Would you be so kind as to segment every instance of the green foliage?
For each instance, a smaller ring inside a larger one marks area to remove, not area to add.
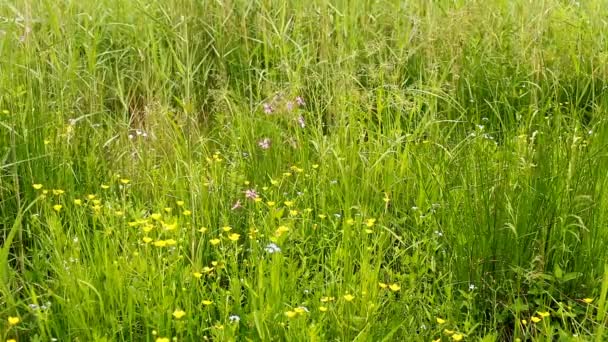
[[[78,1],[16,0],[0,5],[0,317],[0,338],[7,340],[165,341],[170,340],[358,340],[363,341],[438,340],[602,340],[606,338],[608,183],[607,82],[608,70],[606,1],[451,1],[235,0],[231,1],[89,0]]]

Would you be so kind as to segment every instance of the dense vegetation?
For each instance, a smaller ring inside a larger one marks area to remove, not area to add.
[[[608,283],[608,126],[608,2],[604,0],[484,0],[402,1],[254,0],[199,1],[189,0],[15,0],[0,2],[0,335],[1,341],[147,341],[256,340],[317,341],[602,340],[605,336]]]

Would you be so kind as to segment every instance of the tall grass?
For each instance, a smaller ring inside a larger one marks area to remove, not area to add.
[[[606,320],[608,192],[606,111],[608,107],[607,1],[328,1],[324,0],[140,1],[113,0],[81,1],[15,0],[0,3],[0,228],[3,243],[0,252],[0,338],[26,341],[69,340],[113,341],[142,340],[355,340],[362,341],[437,340],[603,340]]]

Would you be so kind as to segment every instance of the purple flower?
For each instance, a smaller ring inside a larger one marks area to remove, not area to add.
[[[231,210],[235,210],[243,207],[242,206],[242,205],[240,200],[237,200],[235,204],[231,207]]]
[[[271,144],[271,140],[269,138],[265,138],[259,141],[258,142],[258,146],[263,149],[266,150],[270,148]]]
[[[301,128],[305,128],[306,124],[305,125],[305,120],[303,116],[299,116],[297,120],[299,125],[300,125]]]
[[[305,101],[304,100],[301,96],[297,96],[295,99],[295,100],[298,105],[299,106],[303,106],[305,105]]]
[[[289,101],[286,103],[286,107],[287,111],[292,111],[294,107],[294,102],[290,101]]]
[[[267,103],[263,104],[263,109],[266,114],[272,114],[274,110],[272,106],[273,105],[271,105]]]
[[[246,198],[254,200],[254,199],[258,198],[258,195],[255,189],[249,189],[245,191],[245,196]]]

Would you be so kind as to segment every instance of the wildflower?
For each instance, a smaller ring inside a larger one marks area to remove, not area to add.
[[[209,300],[203,300],[202,303],[204,306],[208,306],[213,304],[213,301]]]
[[[193,272],[193,276],[198,279],[200,279],[201,278],[203,274],[199,272]]]
[[[224,232],[228,232],[232,230],[232,227],[228,226],[224,226],[221,228]]]
[[[74,204],[78,206],[82,205],[82,200],[80,199],[75,199],[73,202]]]
[[[278,238],[279,237],[285,233],[285,232],[289,231],[289,228],[285,226],[279,226],[275,232],[275,234]]]
[[[237,315],[230,315],[229,317],[229,321],[232,323],[239,323],[240,321],[240,317]]]
[[[385,192],[384,195],[385,193],[384,199],[383,197],[384,202],[388,203],[390,202],[390,198],[388,194],[388,193]]]
[[[266,150],[270,148],[271,146],[271,140],[268,138],[263,138],[262,140],[258,141],[258,145],[261,149]]]
[[[389,287],[391,291],[396,292],[400,290],[401,289],[400,285],[395,283],[396,284],[391,284]]]
[[[165,240],[165,244],[168,246],[171,246],[176,245],[177,241],[173,239],[167,239],[169,240]]]
[[[350,302],[356,297],[350,294],[347,294],[343,296],[344,300],[348,301],[346,302]]]
[[[438,324],[442,324],[446,323],[446,320],[438,317],[437,316],[436,320]]]
[[[299,314],[303,314],[309,312],[309,311],[306,307],[302,306],[295,308],[294,311]]]
[[[294,102],[290,101],[289,101],[286,103],[286,107],[287,111],[292,111],[294,107]]]
[[[198,231],[202,233],[204,233],[209,229],[205,227],[201,227]]]
[[[158,221],[162,218],[162,215],[159,213],[154,213],[149,216],[153,219],[153,220]]]
[[[121,178],[123,179],[120,179],[120,183],[125,184],[125,185],[130,183],[130,180],[125,178]]]
[[[14,326],[18,324],[21,320],[20,317],[16,316],[9,316],[8,319],[8,323],[10,326]]]
[[[285,201],[284,204],[288,207],[292,207],[294,204],[294,202],[292,201]]]
[[[292,176],[292,173],[290,172],[285,172],[284,171],[283,176],[288,177]]]
[[[270,207],[272,207],[276,205],[276,202],[272,201],[268,201],[266,204]]]
[[[208,241],[212,244],[210,245],[216,245],[220,243],[220,239],[215,238]]]
[[[289,213],[290,216],[296,216],[300,213],[296,210],[290,210]]]
[[[532,318],[531,316],[531,320],[533,323],[537,323],[541,321],[541,318],[534,316]]]
[[[305,105],[305,101],[304,100],[301,96],[297,96],[295,99],[296,102],[298,106],[303,106]]]
[[[18,342],[14,339],[9,339],[7,340],[5,341],[7,342]]]
[[[177,310],[174,311],[172,315],[177,319],[181,319],[182,318],[186,315],[185,311],[177,309]]]
[[[281,251],[280,247],[273,243],[271,243],[267,245],[264,248],[265,251],[270,254],[276,253],[280,253]]]
[[[452,339],[455,341],[461,341],[463,339],[463,335],[459,333],[452,335]]]
[[[168,207],[165,207],[164,210],[165,212],[170,213],[172,212],[172,208]]]
[[[58,204],[54,205],[53,206],[53,210],[57,211],[55,212],[60,212],[63,206]]]
[[[235,210],[243,207],[242,206],[240,199],[236,201],[231,208],[231,210]]]
[[[90,195],[87,195],[87,199],[90,200],[92,200],[96,198],[96,195],[92,194],[88,194]]]
[[[266,103],[263,104],[263,109],[264,113],[268,114],[272,114],[274,110],[274,109],[270,104]]]
[[[328,310],[328,308],[324,306],[320,306],[319,309],[319,311],[323,312],[327,312]]]
[[[163,224],[163,228],[168,231],[172,231],[177,229],[177,222],[175,222],[171,224],[167,223],[165,223]]]
[[[545,311],[546,312],[537,312],[539,316],[541,316],[543,318],[550,316],[550,313]]]
[[[319,214],[318,217],[323,220],[324,219],[327,217],[325,214]]]
[[[176,205],[180,207],[184,205],[184,201],[178,200],[176,203]]]
[[[190,216],[192,213],[193,212],[189,210],[185,210],[181,213],[185,216]]]
[[[289,311],[285,312],[285,315],[289,318],[293,318],[297,316],[297,312],[293,311]]]
[[[367,225],[365,226],[371,227],[375,224],[376,220],[377,219],[371,218],[369,219],[367,219],[365,223]]]
[[[582,299],[583,302],[587,304],[591,304],[593,301],[593,299],[591,298],[586,298]]]
[[[39,190],[43,188],[43,185],[41,184],[34,184],[32,185],[35,190]]]
[[[57,196],[61,195],[65,193],[64,190],[58,189],[54,189],[53,188],[52,193]]]
[[[172,341],[168,338],[164,337],[159,337],[157,338],[156,338],[155,342],[170,342]]]
[[[388,285],[384,283],[380,282],[379,285],[380,288],[385,289],[389,286]]]
[[[300,125],[301,128],[305,128],[306,126],[304,117],[301,115],[300,115],[297,120],[299,125]]]
[[[228,235],[229,240],[230,240],[234,242],[238,241],[240,237],[240,234],[235,233]]]
[[[259,197],[258,194],[255,189],[249,189],[245,191],[245,197],[253,200]]]
[[[110,188],[109,187],[109,186],[105,184],[101,184],[101,188],[105,190]]]
[[[527,325],[528,322],[526,321],[528,320],[522,319],[521,322],[523,325]]]
[[[153,242],[154,246],[159,247],[165,247],[167,245],[166,241],[162,240],[158,240],[158,241]]]
[[[447,329],[443,329],[445,330],[443,331],[445,335],[450,336],[454,334],[455,332],[455,331]]]
[[[330,302],[335,300],[335,297],[329,297],[325,296],[321,298],[320,301],[325,303],[326,302]]]

